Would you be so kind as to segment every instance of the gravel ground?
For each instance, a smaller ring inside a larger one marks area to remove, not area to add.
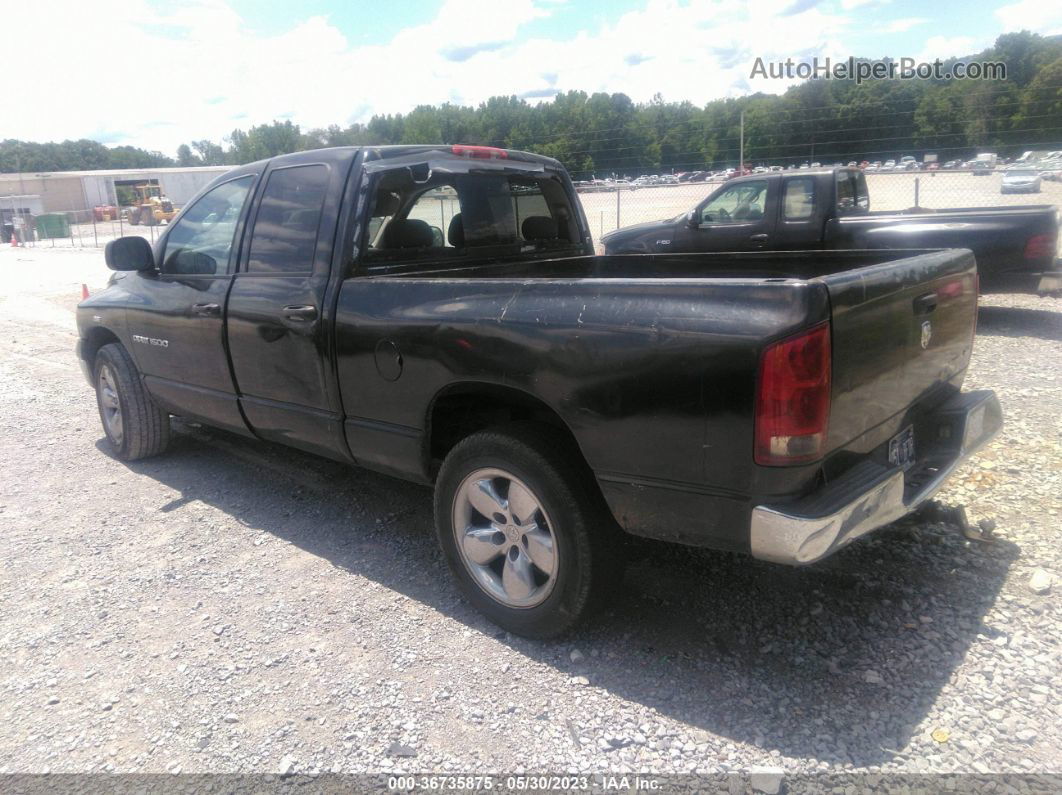
[[[0,524],[6,539],[1,571],[0,772],[561,771],[717,772],[769,767],[795,774],[828,770],[1031,772],[1062,770],[1062,717],[1059,713],[1061,582],[1035,594],[1029,584],[1062,573],[1058,535],[1062,470],[1062,299],[996,295],[985,300],[968,385],[998,390],[1008,419],[1003,435],[953,479],[939,499],[996,525],[992,544],[965,538],[951,522],[909,518],[806,570],[787,569],[728,554],[645,544],[627,572],[622,598],[585,629],[557,643],[532,642],[501,633],[460,600],[435,545],[428,490],[287,450],[176,422],[174,449],[165,457],[127,465],[108,455],[92,395],[73,358],[73,308],[80,281],[99,286],[105,279],[99,252],[0,250]]]

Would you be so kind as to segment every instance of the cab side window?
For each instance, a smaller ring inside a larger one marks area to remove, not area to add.
[[[317,244],[318,229],[329,180],[329,168],[322,164],[280,168],[269,175],[254,224],[249,255],[249,273],[308,273],[312,271]]]
[[[701,208],[699,224],[712,224],[746,223],[762,220],[764,216],[764,205],[767,192],[767,180],[756,180],[734,185],[724,189]]]
[[[204,195],[190,207],[176,223],[167,236],[160,271],[165,274],[196,275],[214,275],[227,273],[230,269],[230,258],[236,225],[254,179],[252,174],[219,185]]]
[[[860,171],[838,171],[836,176],[837,184],[837,210],[840,215],[851,215],[866,212],[869,208],[869,200],[865,175]]]
[[[855,173],[855,203],[858,211],[869,212],[870,205],[868,188],[865,174],[861,171]]]

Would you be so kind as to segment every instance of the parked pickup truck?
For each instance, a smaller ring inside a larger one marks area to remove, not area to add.
[[[169,441],[170,414],[434,486],[436,526],[443,553],[467,597],[496,623],[516,633],[540,637],[567,629],[620,578],[624,533],[745,553],[782,564],[810,564],[915,508],[1001,426],[1001,407],[991,391],[961,392],[973,340],[977,297],[974,257],[967,251],[833,251],[594,257],[589,229],[568,176],[555,160],[526,153],[477,147],[406,146],[328,149],[288,155],[236,168],[209,185],[161,235],[153,248],[141,237],[118,238],[106,248],[111,284],[79,305],[79,357],[97,398],[104,431],[117,457],[128,460],[161,453]]]
[[[1062,289],[1062,273],[1057,266],[1059,215],[1054,205],[1019,205],[962,209],[913,208],[903,211],[871,211],[866,178],[859,168],[830,168],[818,170],[755,175],[731,181],[678,218],[624,227],[603,236],[605,254],[672,252],[686,253],[754,250],[964,248],[974,251],[983,290],[1049,291]]]

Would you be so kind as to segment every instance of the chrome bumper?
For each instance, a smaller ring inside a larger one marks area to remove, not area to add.
[[[936,435],[928,445],[928,452],[908,471],[867,460],[821,490],[790,504],[757,506],[752,511],[750,540],[752,556],[760,559],[792,565],[809,564],[826,557],[852,541],[907,514],[933,495],[961,462],[991,440],[1002,427],[1002,411],[995,392],[986,390],[959,394],[917,425],[925,438],[926,432]]]
[[[1042,273],[1037,286],[1037,292],[1044,293],[1058,291],[1062,290],[1062,271],[1050,271]]]

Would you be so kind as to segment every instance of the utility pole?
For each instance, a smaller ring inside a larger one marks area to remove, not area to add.
[[[739,174],[743,173],[744,167],[744,158],[743,154],[744,148],[744,119],[745,113],[743,109],[740,114],[739,150],[739,159],[738,170]]]

